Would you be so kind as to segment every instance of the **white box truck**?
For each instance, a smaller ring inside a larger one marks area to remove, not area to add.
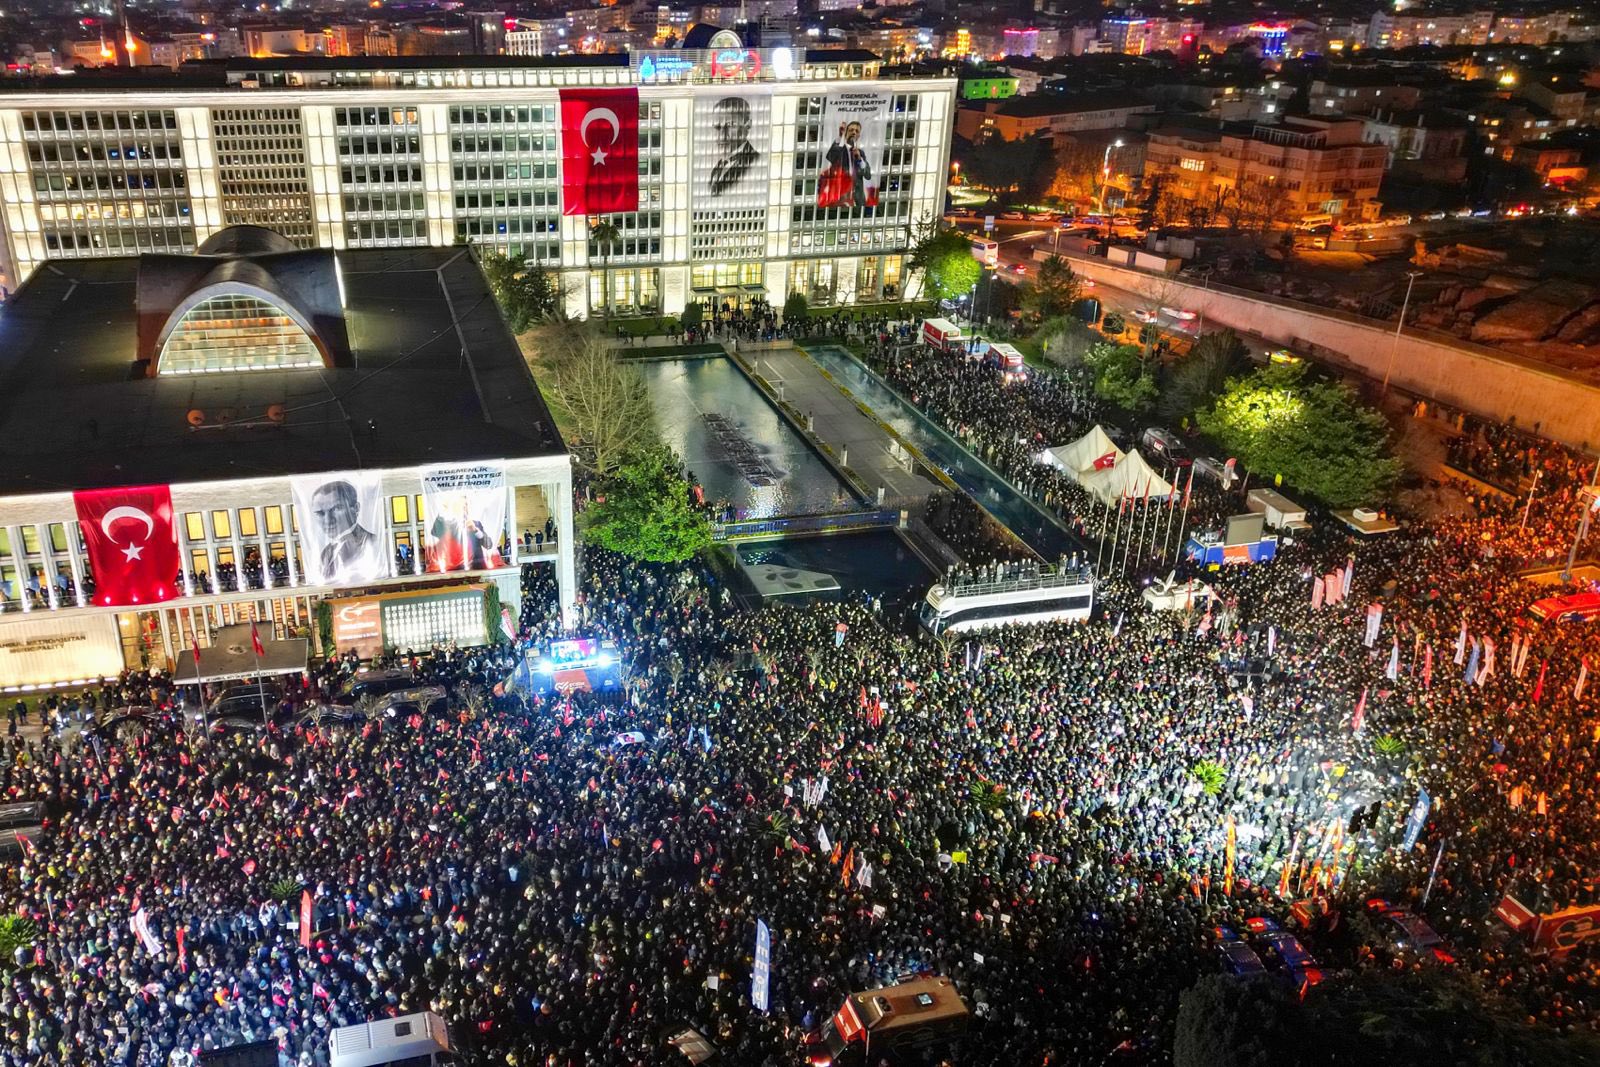
[[[1310,528],[1306,510],[1301,506],[1271,488],[1256,488],[1248,490],[1246,505],[1249,511],[1264,514],[1267,526],[1276,529],[1298,530]]]

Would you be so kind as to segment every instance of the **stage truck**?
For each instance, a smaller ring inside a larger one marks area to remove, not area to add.
[[[958,632],[1000,626],[1012,623],[1060,620],[1086,621],[1093,612],[1094,579],[1087,567],[1062,566],[1041,566],[1025,574],[988,580],[956,579],[932,586],[919,610],[919,623],[935,637],[946,631]]]
[[[615,642],[594,638],[552,640],[545,645],[530,647],[504,686],[507,692],[521,690],[544,696],[582,691],[602,692],[620,689],[621,659]]]
[[[814,1067],[866,1067],[882,1060],[899,1067],[929,1067],[947,1059],[956,1051],[970,1021],[970,1012],[950,978],[926,977],[883,988],[849,994],[835,1013],[817,1030],[806,1036],[807,1062]]]

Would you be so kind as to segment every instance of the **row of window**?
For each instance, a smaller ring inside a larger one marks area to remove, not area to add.
[[[173,229],[141,228],[111,229],[104,232],[86,233],[82,231],[44,232],[45,247],[51,251],[78,251],[96,253],[127,251],[160,250],[194,251],[193,228]]]
[[[288,138],[294,147],[299,147],[302,131],[300,123],[296,120],[292,122],[265,122],[249,124],[213,124],[213,135],[218,138],[238,138],[256,141],[264,141]]]
[[[404,241],[425,242],[427,235],[427,224],[425,219],[399,219],[395,220],[351,221],[346,223],[346,236],[351,242],[390,241]]]
[[[467,124],[510,124],[527,125],[531,123],[552,123],[556,121],[557,106],[552,105],[525,107],[493,106],[483,107],[450,107],[449,120],[452,126]]]
[[[400,192],[394,193],[348,194],[344,196],[344,209],[347,214],[382,212],[421,211],[425,206],[423,193]]]
[[[560,206],[559,193],[552,189],[517,189],[476,192],[459,192],[455,194],[455,206],[457,210],[537,208],[556,208]]]
[[[409,125],[414,126],[418,124],[418,109],[413,107],[398,107],[388,108],[367,107],[363,108],[334,108],[335,125],[339,127],[355,127],[364,126],[371,127]]]
[[[34,175],[35,192],[58,192],[146,190],[176,191],[186,189],[186,176],[181,170],[168,173],[115,172],[111,173],[51,173]]]
[[[175,130],[177,126],[175,111],[124,111],[110,112],[56,111],[34,112],[22,112],[22,125],[25,132],[62,133],[73,133],[89,131],[114,131]]]
[[[338,151],[340,156],[365,155],[420,155],[420,134],[395,134],[387,136],[371,136],[359,137],[339,136],[338,141]]]
[[[166,219],[187,218],[189,213],[187,204],[180,205],[175,202],[158,200],[140,201],[96,202],[61,204],[43,204],[38,208],[40,221],[49,222],[120,220]]]
[[[420,164],[367,164],[341,167],[341,179],[344,186],[373,184],[422,183],[422,168]]]
[[[167,143],[119,144],[113,145],[96,142],[32,143],[28,145],[29,160],[34,163],[62,163],[124,161],[182,160],[181,144],[174,141]]]

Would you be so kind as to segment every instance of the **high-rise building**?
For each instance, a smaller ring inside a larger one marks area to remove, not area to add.
[[[275,229],[300,247],[389,248],[469,242],[519,254],[560,274],[569,312],[679,313],[690,301],[742,305],[758,299],[780,304],[792,290],[823,306],[874,299],[899,290],[914,224],[942,211],[956,79],[879,77],[880,59],[860,50],[745,49],[731,33],[706,48],[558,58],[298,57],[234,61],[219,68],[216,86],[180,92],[101,90],[64,78],[0,96],[0,217],[9,264],[0,264],[0,285],[14,287],[46,261],[150,252],[190,253],[221,227],[242,222]],[[559,110],[562,87],[638,86],[640,196],[637,210],[607,217],[621,235],[608,249],[590,241],[590,219],[562,213]],[[817,188],[838,132],[822,128],[831,103],[847,92],[881,98],[881,144],[870,149],[874,201],[857,209],[828,204]],[[716,117],[718,100],[744,98],[750,163],[736,189],[709,177],[727,131]]]

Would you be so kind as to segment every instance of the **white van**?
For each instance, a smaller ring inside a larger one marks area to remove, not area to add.
[[[422,1012],[395,1018],[385,1018],[359,1025],[336,1028],[329,1034],[330,1067],[442,1067],[459,1063],[446,1023],[437,1013]]]

